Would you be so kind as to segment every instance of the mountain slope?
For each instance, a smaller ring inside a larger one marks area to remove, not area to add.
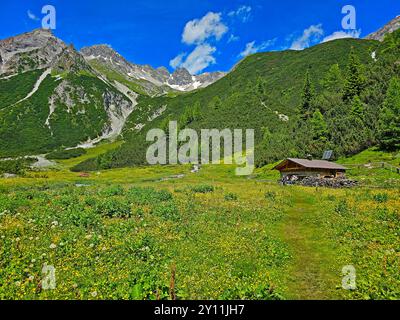
[[[117,150],[77,168],[108,168],[144,164],[147,145],[145,138],[148,130],[155,127],[164,129],[169,120],[178,120],[181,127],[189,126],[194,129],[254,128],[256,132],[256,143],[259,148],[262,143],[265,133],[265,128],[272,133],[271,140],[276,141],[280,150],[275,150],[268,156],[269,160],[275,159],[292,154],[304,156],[299,146],[293,145],[291,134],[298,122],[296,109],[300,103],[305,74],[309,70],[317,93],[322,91],[321,81],[332,66],[338,64],[344,74],[347,66],[347,57],[353,48],[364,64],[374,63],[372,52],[376,49],[378,42],[365,40],[343,39],[326,43],[301,51],[292,51],[261,53],[250,56],[237,65],[233,71],[219,81],[200,91],[172,98],[166,97],[139,97],[137,109],[130,116],[123,134],[126,143]],[[262,96],[260,98],[259,89],[260,83],[264,86]],[[332,120],[335,115],[330,115]],[[193,114],[194,109],[197,114]],[[339,152],[348,152],[344,150]]]
[[[118,90],[118,84],[105,81],[85,60],[83,56],[72,47],[53,36],[51,32],[42,30],[35,31],[0,41],[0,53],[2,57],[0,67],[0,157],[4,157],[44,153],[60,147],[74,147],[79,144],[99,137],[114,138],[119,135],[125,121],[136,105],[135,101],[136,95]]]

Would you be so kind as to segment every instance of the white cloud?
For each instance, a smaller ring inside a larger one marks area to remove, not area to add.
[[[213,53],[215,53],[216,49],[208,44],[199,44],[184,60],[185,55],[182,54],[178,56],[170,62],[171,66],[174,68],[180,67],[185,68],[192,74],[197,74],[209,66],[216,63],[216,59],[213,57]],[[172,66],[172,62],[174,62],[174,66]]]
[[[322,42],[324,43],[325,42],[331,41],[339,39],[352,38],[359,38],[361,34],[361,30],[353,30],[351,31],[337,31],[328,36],[325,37]]]
[[[308,28],[304,30],[302,36],[294,40],[292,44],[290,49],[293,50],[302,50],[308,47],[312,44],[319,42],[319,41],[324,34],[321,23],[317,25],[313,25]]]
[[[184,57],[188,54],[186,53],[182,53],[180,54],[170,61],[170,66],[175,69],[176,68],[180,66],[181,65],[182,65]]]
[[[27,14],[29,18],[30,19],[35,21],[39,21],[40,19],[33,13],[29,10],[28,9]]]
[[[228,31],[228,27],[223,23],[221,17],[221,13],[217,13],[209,12],[204,17],[200,19],[196,19],[188,22],[185,27],[182,36],[182,41],[187,44],[199,44],[203,43],[208,39],[213,37],[217,40],[220,40],[224,34]]]
[[[274,45],[275,44],[277,39],[275,38],[276,39],[268,40],[263,42],[259,45],[256,45],[256,41],[251,42],[246,44],[246,48],[239,54],[239,56],[244,57],[249,56],[247,55],[253,54],[266,49],[267,48]]]
[[[243,23],[245,23],[249,21],[251,17],[252,8],[249,6],[244,5],[240,7],[235,11],[232,11],[228,13],[228,16],[234,18],[232,17],[236,17],[240,18]]]
[[[227,42],[229,43],[239,41],[240,39],[240,37],[238,36],[233,35],[235,34],[231,34]]]

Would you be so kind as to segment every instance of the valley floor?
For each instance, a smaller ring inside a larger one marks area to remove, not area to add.
[[[190,173],[190,167],[184,166],[135,168],[96,172],[87,177],[67,171],[78,159],[61,162],[58,168],[44,172],[29,173],[24,178],[0,179],[0,299],[168,299],[175,294],[178,299],[400,299],[400,217],[400,196],[398,187],[362,187],[345,190],[322,189],[280,186],[276,183],[236,177],[232,166],[206,166],[197,174]],[[342,270],[346,265],[355,267],[357,290],[344,290]],[[49,276],[43,266],[54,266],[56,284],[54,290],[45,290],[43,279]]]

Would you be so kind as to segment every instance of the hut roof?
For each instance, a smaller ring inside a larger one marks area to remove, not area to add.
[[[288,158],[282,162],[273,169],[277,170],[281,170],[288,162],[292,162],[297,164],[303,167],[313,169],[324,169],[343,170],[347,170],[347,168],[341,165],[337,164],[336,163],[323,160],[312,160],[302,159]]]

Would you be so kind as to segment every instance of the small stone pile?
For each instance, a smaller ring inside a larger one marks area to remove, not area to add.
[[[356,181],[343,178],[330,179],[326,178],[312,177],[307,177],[302,180],[298,182],[299,185],[313,187],[317,187],[338,188],[349,188],[358,186],[358,182]]]

